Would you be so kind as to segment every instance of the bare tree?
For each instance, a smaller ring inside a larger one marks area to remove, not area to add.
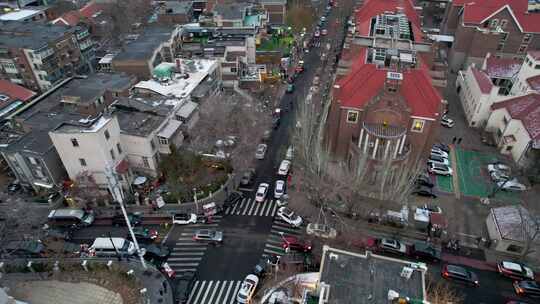
[[[111,37],[116,41],[131,30],[133,24],[140,22],[141,23],[145,22],[152,10],[150,1],[144,0],[118,0],[107,4],[103,14],[111,18],[112,28],[110,32]]]
[[[101,190],[95,181],[94,177],[89,173],[85,171],[78,175],[73,182],[69,189],[67,196],[67,201],[74,207],[83,208],[91,206],[92,204],[97,205],[98,202],[106,199],[107,195]]]
[[[302,30],[302,28],[309,28],[313,25],[316,18],[316,14],[315,11],[311,5],[311,1],[307,0],[294,0],[289,2],[289,7],[287,10],[287,15],[286,19],[287,25],[291,26],[296,33]]]
[[[271,115],[269,109],[264,107],[264,105],[256,101],[252,102],[238,95],[226,96],[219,94],[202,103],[200,111],[200,118],[193,130],[195,130],[189,143],[189,149],[199,153],[212,153],[219,149],[223,149],[228,154],[232,165],[235,170],[239,171],[249,167],[252,163],[253,157],[248,157],[255,154],[256,143],[260,141],[264,132],[269,129]],[[234,146],[216,147],[216,142],[219,140],[225,141],[232,138],[235,141]]]
[[[427,298],[430,303],[435,304],[459,304],[463,303],[463,297],[457,292],[444,282],[439,280],[435,281],[428,277],[427,280]]]
[[[521,260],[526,260],[527,256],[536,251],[534,243],[540,233],[540,219],[533,217],[529,212],[529,211],[520,205],[515,207],[517,211],[518,216],[520,233],[522,237],[524,245],[524,249],[521,255]]]

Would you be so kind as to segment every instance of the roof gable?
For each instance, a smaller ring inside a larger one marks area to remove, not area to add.
[[[479,87],[481,92],[484,94],[488,94],[490,93],[493,86],[492,82],[491,81],[488,76],[484,72],[472,67],[471,66],[471,71],[473,76]]]
[[[490,107],[494,110],[505,108],[508,112],[512,119],[521,120],[531,139],[536,142],[540,141],[540,93],[531,93],[529,94],[509,99],[494,104]]]

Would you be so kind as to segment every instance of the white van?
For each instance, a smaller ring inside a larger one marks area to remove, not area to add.
[[[289,146],[286,152],[286,156],[285,159],[288,160],[292,160],[294,155],[294,150],[293,146]]]
[[[96,238],[94,242],[90,248],[90,250],[95,252],[96,256],[116,256],[118,251],[122,256],[133,255],[137,252],[134,244],[130,241],[123,238],[115,237],[110,238],[108,237],[100,237]]]

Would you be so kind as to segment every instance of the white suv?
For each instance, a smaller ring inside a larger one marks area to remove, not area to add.
[[[431,173],[440,175],[451,176],[453,172],[453,170],[449,167],[445,165],[434,163],[428,163],[428,171]]]
[[[284,176],[288,175],[289,170],[290,168],[291,162],[288,160],[283,160],[280,165],[278,171],[278,175],[280,175]]]
[[[258,284],[259,280],[257,276],[253,274],[251,274],[246,277],[242,283],[237,295],[237,302],[242,304],[246,303],[250,303],[253,296],[256,288]]]
[[[279,199],[284,195],[285,191],[285,181],[281,180],[277,180],[275,184],[274,193],[274,197],[277,199]]]

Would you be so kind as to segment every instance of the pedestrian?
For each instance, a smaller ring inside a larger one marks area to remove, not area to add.
[[[461,143],[462,139],[461,136],[459,139],[458,137],[457,144],[459,145]]]
[[[452,140],[452,144],[455,144],[457,139],[455,136],[454,136]]]

